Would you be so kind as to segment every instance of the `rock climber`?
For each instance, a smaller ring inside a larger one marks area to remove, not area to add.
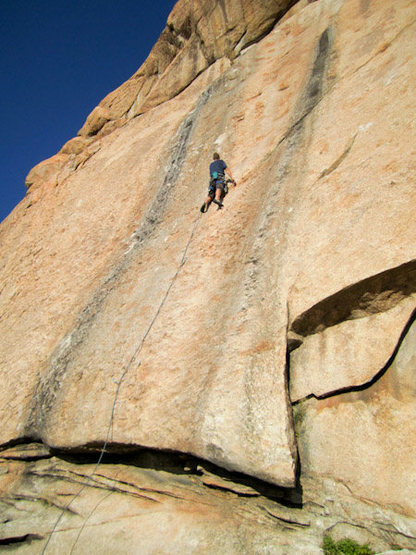
[[[204,203],[201,207],[200,212],[205,213],[208,209],[209,205],[214,202],[220,210],[223,206],[221,201],[224,196],[226,186],[225,173],[226,173],[235,187],[236,183],[232,176],[231,170],[230,169],[217,152],[214,152],[213,156],[213,160],[210,164],[209,168],[210,178],[210,182],[208,191],[208,195]]]

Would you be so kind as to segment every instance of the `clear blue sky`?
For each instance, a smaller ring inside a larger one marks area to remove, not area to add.
[[[32,166],[56,153],[66,141],[75,136],[94,107],[110,92],[130,77],[146,58],[164,27],[175,0],[0,0],[0,66],[1,74],[0,103],[1,108],[0,127],[0,222],[4,219],[25,195],[24,179]]]

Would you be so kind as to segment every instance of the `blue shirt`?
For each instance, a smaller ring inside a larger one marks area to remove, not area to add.
[[[224,172],[227,167],[226,163],[223,160],[219,159],[220,160],[215,160],[210,164],[209,168],[210,176],[212,176],[216,171],[218,175],[219,174],[224,175]]]

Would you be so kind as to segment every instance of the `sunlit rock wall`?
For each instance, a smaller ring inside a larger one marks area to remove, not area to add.
[[[1,536],[28,549],[34,544],[56,550],[98,537],[113,550],[136,544],[135,518],[149,523],[141,533],[142,551],[192,549],[255,552],[264,548],[317,553],[325,530],[366,541],[379,550],[393,546],[416,547],[415,414],[413,324],[416,286],[415,171],[415,5],[412,1],[330,0],[261,3],[262,8],[235,1],[196,4],[180,0],[174,8],[167,27],[140,71],[95,108],[80,132],[56,156],[34,168],[28,177],[29,194],[0,227],[2,251],[0,314],[2,497],[8,512]],[[216,149],[230,166],[237,181],[221,211],[198,212],[207,190],[208,165]],[[28,518],[22,517],[22,499],[34,498]],[[103,447],[112,456],[95,464]],[[227,513],[230,525],[214,533]],[[143,491],[153,491],[158,499],[143,500]],[[111,496],[124,500],[116,511]]]

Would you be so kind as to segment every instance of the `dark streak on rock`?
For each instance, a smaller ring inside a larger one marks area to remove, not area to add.
[[[224,0],[219,0],[219,2],[221,9],[222,10],[225,24],[226,27],[228,24],[228,18],[227,14],[226,7]]]
[[[56,508],[60,510],[68,513],[74,515],[79,515],[79,513],[65,506],[63,506],[58,503],[53,502],[51,499],[42,497],[37,495],[36,496],[32,496],[20,494],[13,494],[9,497],[2,496],[1,501],[6,502],[16,507],[16,502],[21,501],[29,502],[34,503],[40,503],[47,506]],[[25,476],[29,474],[29,472],[25,472]]]
[[[360,7],[361,13],[365,15],[369,8],[370,2],[370,0],[360,0]]]
[[[302,522],[283,517],[276,514],[265,507],[260,505],[261,508],[269,515],[275,519],[285,523],[288,524],[301,527],[309,527],[311,523],[307,522]]]
[[[310,112],[321,98],[323,91],[324,79],[329,57],[330,49],[330,33],[328,27],[322,34],[319,40],[317,52],[312,71],[305,92],[305,111]]]
[[[94,476],[100,477],[110,482],[110,481],[115,483],[134,488],[139,491],[148,493],[152,494],[156,494],[182,500],[184,497],[165,490],[147,487],[140,487],[133,483],[122,480],[116,480],[105,475],[97,472]],[[120,487],[114,486],[116,487],[115,491],[122,493],[131,494],[131,492],[124,490]],[[141,496],[156,502],[153,498],[149,498],[140,494],[135,494]],[[109,489],[113,489],[112,487]]]
[[[357,134],[355,134],[350,140],[346,147],[344,151],[335,161],[330,167],[322,171],[319,177],[320,180],[321,178],[325,177],[334,171],[335,171],[348,155],[355,141]]]
[[[231,493],[236,495],[237,497],[250,498],[255,497],[259,497],[261,494],[258,492],[243,492],[231,486],[216,484],[205,482],[203,482],[204,486],[205,486],[210,489],[221,491],[231,492]]]
[[[306,118],[314,109],[320,101],[327,89],[327,74],[331,60],[332,48],[332,31],[329,26],[322,34],[315,49],[315,55],[310,75],[303,90],[298,99],[291,118],[291,124],[277,144],[274,151],[277,158],[275,174],[272,178],[272,183],[264,197],[264,206],[273,207],[281,205],[282,201],[273,199],[278,195],[284,181],[294,174],[303,165],[299,161],[299,154],[304,156],[307,151],[307,139]],[[274,210],[269,210],[262,215],[262,221],[257,233],[257,242],[254,246],[251,255],[251,259],[262,260],[261,251],[264,237],[270,228],[270,221],[277,216]],[[245,280],[244,287],[247,299],[256,295],[255,287],[257,278],[254,268]],[[285,233],[284,227],[288,224],[286,219],[279,223],[279,233],[282,238]],[[290,187],[290,193],[294,198],[295,191]]]
[[[14,536],[3,538],[0,539],[0,545],[7,546],[11,546],[17,544],[24,544],[22,543],[29,544],[35,540],[42,540],[43,536],[37,534],[33,534],[29,533],[24,535],[18,536]]]
[[[302,95],[299,107],[302,113],[302,118],[311,112],[320,101],[325,92],[327,72],[329,68],[332,45],[332,33],[331,28],[328,27],[322,34],[317,47],[316,54],[311,73]]]
[[[108,485],[99,481],[91,476],[73,472],[68,473],[60,472],[58,468],[56,473],[52,472],[27,472],[27,475],[30,475],[44,479],[48,477],[51,481],[60,480],[85,487],[123,494],[153,502],[158,504],[158,501],[152,497],[138,492],[129,491],[115,485]],[[74,514],[79,514],[66,506],[63,509]],[[111,478],[107,478],[101,474],[101,477],[114,482]],[[153,493],[162,493],[154,490]],[[34,499],[34,501],[41,500],[38,498]],[[96,473],[94,476],[98,476]]]
[[[295,156],[301,149],[306,150],[304,143],[305,135],[305,121],[308,116],[320,102],[327,89],[326,78],[330,63],[332,51],[332,31],[329,26],[322,34],[318,43],[311,73],[302,93],[299,98],[291,119],[292,123],[277,144],[276,150],[284,143],[286,143],[279,162],[277,176],[276,180],[280,183],[293,171],[292,163]]]
[[[211,85],[201,96],[195,108],[184,120],[174,140],[174,146],[165,176],[156,196],[141,224],[132,237],[132,247],[124,256],[119,263],[111,272],[79,315],[74,330],[62,340],[51,356],[45,372],[40,376],[25,425],[25,436],[40,438],[46,424],[48,415],[52,409],[69,367],[77,352],[88,337],[90,329],[95,320],[100,313],[109,294],[115,289],[121,275],[126,271],[140,246],[150,239],[161,222],[170,199],[170,194],[180,175],[180,171],[185,161],[187,150],[192,133],[200,112],[210,97],[212,90]]]

